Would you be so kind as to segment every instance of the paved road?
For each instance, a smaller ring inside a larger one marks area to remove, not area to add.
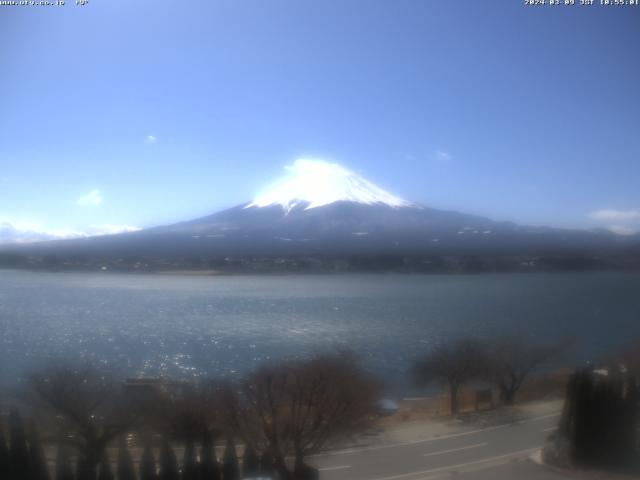
[[[562,477],[530,462],[521,462],[543,445],[545,439],[555,428],[559,415],[552,414],[527,419],[516,423],[460,432],[435,438],[401,444],[385,445],[327,453],[310,458],[309,461],[321,470],[321,480],[429,480],[456,474],[457,478],[480,479],[518,478],[527,479],[558,479]]]

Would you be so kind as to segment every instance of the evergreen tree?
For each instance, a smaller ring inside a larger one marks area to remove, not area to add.
[[[198,480],[198,467],[196,457],[196,453],[193,441],[189,437],[186,442],[185,447],[183,459],[182,472],[182,480]]]
[[[260,472],[262,476],[267,477],[274,477],[275,479],[276,473],[275,462],[273,457],[268,449],[262,453],[260,461]]]
[[[0,427],[0,478],[9,478],[9,450],[7,446],[4,434],[4,431]]]
[[[319,472],[317,469],[310,466],[306,464],[302,461],[296,461],[294,469],[294,478],[297,480],[319,480]]]
[[[226,444],[225,451],[223,457],[223,464],[222,468],[223,472],[223,480],[239,480],[240,477],[239,472],[239,468],[238,459],[233,439],[229,437]]]
[[[105,448],[99,465],[98,472],[98,480],[114,480],[113,469],[112,471],[111,461],[107,452],[107,449]]]
[[[622,454],[622,461],[630,463],[637,460],[637,458],[640,453],[640,433],[638,429],[640,425],[640,392],[635,378],[631,377],[627,391],[628,401],[624,411],[624,418],[621,435],[624,439],[624,448]]]
[[[167,440],[164,439],[160,454],[160,471],[159,480],[179,480],[179,475],[177,462],[175,454],[171,446]]]
[[[255,450],[251,444],[246,445],[243,457],[243,477],[249,477],[258,476],[260,472],[260,460]]]
[[[49,480],[50,478],[49,472],[43,447],[35,425],[32,425],[30,429],[29,441],[30,445],[29,452],[29,471],[30,473],[29,480]]]
[[[12,480],[23,480],[28,478],[29,472],[29,453],[22,418],[17,410],[12,409],[9,416],[10,438],[10,447],[9,451],[10,465],[10,474],[9,478]]]
[[[221,480],[221,474],[219,465],[215,453],[215,445],[212,436],[209,432],[205,432],[202,443],[200,456],[201,460],[200,467],[200,480]]]
[[[139,471],[139,476],[140,480],[156,480],[156,467],[155,460],[150,440],[146,440],[145,443],[143,452],[140,460]]]
[[[92,458],[88,458],[85,451],[82,450],[78,452],[77,468],[76,475],[78,480],[96,480],[97,467],[96,463]]]
[[[120,439],[118,447],[117,470],[117,474],[118,480],[136,480],[135,470],[131,456],[124,439]]]
[[[74,476],[70,458],[69,456],[68,449],[63,445],[58,445],[57,451],[55,471],[55,480],[74,480]]]
[[[580,465],[618,466],[633,459],[636,447],[636,435],[638,407],[636,389],[633,378],[626,377],[617,367],[610,367],[605,375],[599,375],[590,370],[581,370],[575,373],[570,380],[564,409],[559,428],[559,433],[569,440],[571,458]]]

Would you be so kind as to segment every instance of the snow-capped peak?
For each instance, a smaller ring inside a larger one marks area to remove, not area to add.
[[[298,159],[291,165],[284,167],[289,174],[273,187],[255,198],[244,208],[280,205],[288,212],[300,204],[305,205],[305,209],[310,209],[341,201],[347,201],[370,205],[377,204],[382,204],[393,207],[409,207],[413,204],[386,191],[375,185],[356,173],[340,165],[319,160],[303,159]]]

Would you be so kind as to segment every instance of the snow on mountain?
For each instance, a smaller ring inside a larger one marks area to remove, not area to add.
[[[286,167],[288,174],[285,178],[270,189],[261,194],[243,208],[274,206],[279,204],[287,213],[297,206],[304,206],[305,210],[311,209],[331,204],[340,201],[346,201],[369,205],[385,205],[396,208],[401,207],[416,207],[416,205],[392,194],[375,185],[356,173],[340,165],[319,160],[303,159],[298,159],[293,164]]]

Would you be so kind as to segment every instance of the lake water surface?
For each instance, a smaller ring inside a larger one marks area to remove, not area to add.
[[[126,374],[185,376],[231,376],[245,373],[264,360],[306,355],[343,347],[358,351],[367,367],[398,387],[405,385],[407,369],[414,360],[440,342],[463,335],[486,337],[505,333],[518,335],[539,343],[573,334],[579,341],[572,355],[573,362],[593,359],[640,336],[640,274],[620,273],[542,274],[427,275],[365,274],[254,276],[185,276],[97,273],[40,273],[0,270],[0,382],[11,383],[30,369],[57,362],[78,361],[104,364]]]

